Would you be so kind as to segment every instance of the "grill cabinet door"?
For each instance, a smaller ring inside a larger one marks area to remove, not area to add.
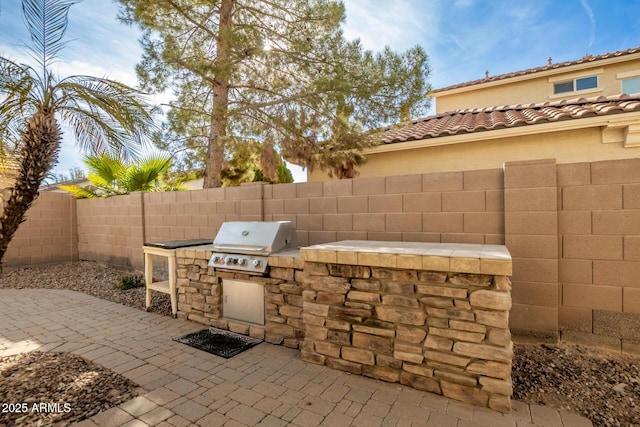
[[[238,320],[255,324],[264,325],[265,323],[264,309],[265,305],[264,285],[257,282],[228,279],[223,279],[222,300],[223,298],[223,315],[225,318]]]

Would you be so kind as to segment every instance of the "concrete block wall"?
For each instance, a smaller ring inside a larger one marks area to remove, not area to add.
[[[143,215],[143,193],[138,192],[127,195],[108,198],[84,199],[77,200],[78,259],[106,262],[113,264],[143,268],[144,262],[142,248],[144,238]]]
[[[144,204],[145,242],[151,242],[186,239],[207,238],[213,239],[222,223],[226,221],[262,221],[262,196],[264,183],[250,183],[237,187],[208,189],[178,192],[148,193],[144,194]]]
[[[503,171],[499,169],[487,170],[398,176],[264,186],[264,221],[288,220],[293,222],[298,232],[299,244],[303,246],[342,240],[423,241],[427,242],[504,244],[504,232]]]
[[[558,164],[553,160],[506,162],[504,169],[468,171],[276,185],[252,183],[233,188],[199,190],[186,192],[135,194],[107,199],[75,200],[65,194],[43,192],[18,231],[4,261],[9,267],[79,259],[88,259],[142,268],[143,258],[141,247],[143,242],[196,238],[213,238],[223,221],[242,220],[292,220],[297,228],[299,244],[303,246],[346,239],[505,244],[513,256],[513,307],[511,311],[511,329],[518,335],[525,334],[548,340],[559,338],[640,352],[640,271],[640,158],[586,163]]]
[[[558,235],[560,239],[559,280],[560,291],[559,328],[563,340],[602,345],[615,349],[621,349],[636,353],[640,352],[640,159],[557,165],[560,200]]]
[[[6,267],[70,261],[78,260],[78,234],[76,208],[76,201],[74,197],[68,194],[44,192],[40,194],[26,215],[26,220],[18,229],[10,245],[3,261]]]
[[[512,292],[513,306],[511,311],[510,326],[515,335],[531,335],[544,340],[555,340],[558,335],[558,273],[558,193],[555,160],[540,160],[538,161],[508,162],[505,166],[504,184],[505,218],[505,244],[513,257],[513,288]]]

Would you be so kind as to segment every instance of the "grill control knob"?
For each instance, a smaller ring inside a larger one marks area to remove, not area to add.
[[[225,259],[225,263],[229,265],[230,264],[232,264],[234,260],[233,259],[232,257],[226,257]]]
[[[213,259],[213,263],[220,263],[221,261],[221,257],[219,256],[214,256]]]
[[[261,260],[255,259],[257,260],[253,260],[253,263],[252,261],[253,266],[257,268],[260,267],[262,263]]]
[[[247,259],[243,258],[239,258],[237,261],[238,265],[239,265],[243,266],[247,264]]]

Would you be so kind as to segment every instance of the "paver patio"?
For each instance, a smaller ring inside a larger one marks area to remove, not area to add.
[[[425,426],[443,427],[504,426],[520,427],[529,426],[592,426],[589,420],[569,413],[513,401],[511,414],[506,415],[454,401],[397,384],[391,384],[303,362],[297,350],[263,343],[230,359],[224,359],[173,341],[173,337],[203,329],[203,325],[145,312],[73,291],[54,290],[0,289],[0,356],[32,351],[66,351],[78,354],[129,378],[144,388],[147,393],[77,424],[77,426],[240,426],[244,425],[279,426]]]

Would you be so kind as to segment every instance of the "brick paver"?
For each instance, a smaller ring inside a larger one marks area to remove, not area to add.
[[[399,426],[422,425],[447,427],[498,426],[536,426],[585,427],[593,425],[587,419],[568,413],[515,401],[510,414],[501,414],[395,384],[390,384],[303,362],[297,350],[263,343],[228,360],[203,352],[173,341],[174,337],[202,329],[202,325],[145,312],[95,298],[78,292],[57,290],[0,289],[0,356],[32,351],[66,351],[82,355],[137,382],[146,391],[141,396],[77,424],[85,427],[108,426],[158,426],[162,427],[259,425],[264,426]]]

